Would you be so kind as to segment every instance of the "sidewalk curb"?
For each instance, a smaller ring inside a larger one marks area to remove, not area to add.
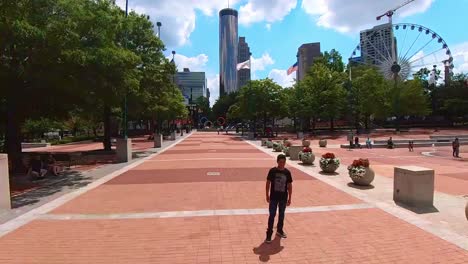
[[[82,188],[64,195],[41,206],[25,213],[0,225],[0,238],[36,219],[41,215],[45,214],[51,211],[85,193],[95,188],[132,169],[172,148],[179,143],[193,135],[194,131],[186,136],[178,139],[173,143],[157,152],[130,164],[99,179]]]

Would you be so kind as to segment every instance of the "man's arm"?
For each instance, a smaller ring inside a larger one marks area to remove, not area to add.
[[[288,184],[288,197],[289,195],[287,205],[289,206],[291,204],[292,190],[292,182]]]
[[[265,187],[266,193],[266,201],[269,203],[270,202],[270,198],[269,194],[270,188],[271,183],[270,180],[267,180],[266,183],[266,189]]]

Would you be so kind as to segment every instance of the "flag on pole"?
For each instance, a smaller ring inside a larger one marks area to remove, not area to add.
[[[237,64],[237,69],[238,71],[242,69],[250,69],[250,59],[248,60]]]
[[[287,71],[287,75],[289,75],[298,70],[298,63],[296,62],[295,64],[290,67]]]

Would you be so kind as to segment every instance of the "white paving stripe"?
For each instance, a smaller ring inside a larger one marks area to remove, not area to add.
[[[103,220],[126,219],[137,219],[160,218],[171,218],[192,217],[215,216],[249,215],[266,215],[270,213],[265,207],[260,209],[236,209],[214,210],[184,211],[158,212],[136,213],[110,214],[52,214],[42,215],[37,219],[46,220]],[[366,203],[362,203],[358,204],[337,205],[327,206],[301,207],[289,207],[286,209],[286,213],[299,213],[322,212],[335,211],[350,210],[374,208],[374,206]]]

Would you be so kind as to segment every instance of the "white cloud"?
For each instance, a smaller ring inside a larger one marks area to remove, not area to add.
[[[217,75],[208,76],[207,79],[207,85],[209,89],[210,93],[210,105],[213,106],[216,101],[219,97],[219,74],[215,74]]]
[[[311,15],[317,19],[317,25],[327,28],[331,28],[343,33],[350,32],[356,32],[373,26],[379,23],[375,18],[380,15],[404,2],[403,0],[378,0],[356,0],[352,1],[348,0],[302,0],[302,7],[306,13]],[[407,5],[395,12],[394,20],[400,17],[405,17],[424,12],[429,9],[434,0],[418,0]],[[384,23],[389,20],[386,16],[379,22]]]
[[[267,66],[272,65],[275,63],[275,62],[268,53],[264,53],[261,58],[254,58],[256,57],[252,56],[252,67],[251,72],[252,70],[252,75],[255,75],[255,72],[265,70]]]
[[[249,0],[247,3],[239,8],[239,23],[243,25],[249,25],[253,23],[262,22],[260,21],[273,22],[280,21],[292,11],[297,5],[297,0]]]
[[[274,81],[283,87],[290,87],[295,83],[294,79],[296,75],[293,72],[291,75],[287,75],[287,71],[285,70],[276,69],[272,69],[267,77],[273,79]]]
[[[454,57],[454,64],[455,68],[454,69],[454,73],[468,73],[468,42],[465,42],[460,44],[456,45],[451,48],[453,59]]]
[[[200,54],[194,57],[189,57],[179,54],[175,54],[175,58],[174,59],[178,70],[182,72],[183,68],[189,68],[191,72],[192,71],[206,71],[205,67],[207,62],[208,62],[208,56],[204,54]],[[167,59],[172,59],[172,55]]]
[[[269,23],[268,22],[265,26],[268,32],[269,31],[271,30],[271,24]]]
[[[167,47],[181,46],[187,44],[189,40],[190,34],[194,31],[196,23],[196,11],[200,11],[205,15],[210,16],[217,15],[218,10],[223,9],[226,5],[225,1],[209,0],[160,0],[156,1],[152,0],[129,0],[129,9],[141,14],[148,14],[155,25],[158,20],[162,23],[161,32],[161,37]],[[125,0],[117,0],[116,2],[123,10],[125,7]],[[240,0],[231,0],[232,5],[236,4]]]

